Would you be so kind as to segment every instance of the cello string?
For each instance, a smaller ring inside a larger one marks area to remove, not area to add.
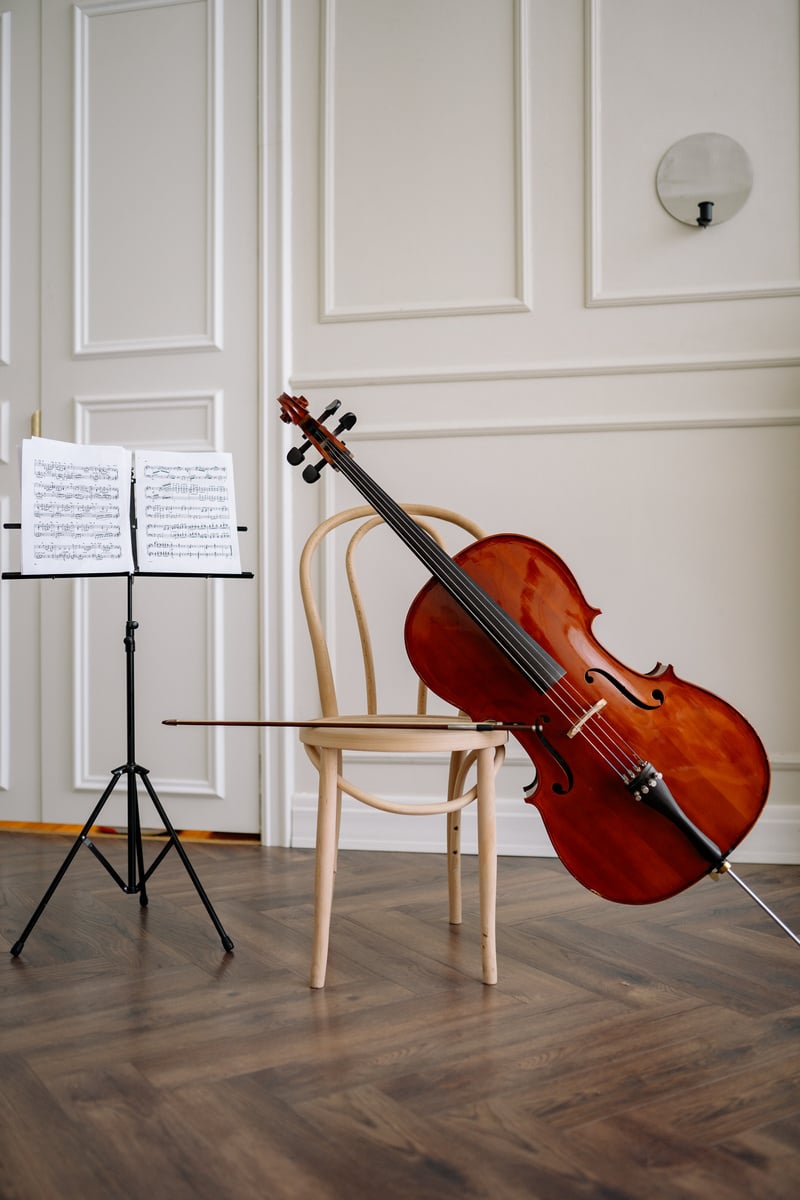
[[[560,679],[550,679],[548,683],[545,659],[543,657],[538,667],[541,672],[540,683],[541,681],[543,695],[546,695],[552,699],[552,693],[555,687],[559,687],[563,690],[565,703],[568,699],[571,703],[575,703],[575,697],[579,705],[583,703],[583,699],[568,678],[565,671]],[[736,874],[730,867],[730,863],[724,862],[721,869],[727,869],[736,883],[775,921],[799,946],[800,940],[772,911]],[[472,616],[476,621],[479,627],[483,628],[486,633],[492,627],[492,622],[491,618],[487,623],[482,625],[480,620],[474,615],[474,611],[467,605],[466,600],[470,599],[473,603],[474,608],[475,597],[483,590],[476,585],[462,590],[463,599],[459,599],[459,596],[455,594],[455,590],[451,592],[467,614]],[[334,440],[332,443],[328,440],[328,435],[326,430],[322,429],[318,423],[313,421],[313,418],[309,418],[308,422],[304,421],[302,422],[302,429],[306,429],[307,424],[312,424],[322,436],[324,441],[330,448],[325,455],[330,461],[334,461],[334,449],[338,458],[341,455],[343,461],[345,453],[351,465],[355,465],[349,453],[340,448],[340,444]],[[522,630],[526,637],[525,643],[519,638],[519,649],[527,651],[522,657],[527,660],[529,667],[531,662],[530,649],[530,643],[536,648],[534,652],[544,654],[545,652],[538,648],[535,640],[528,635],[526,631]],[[396,526],[393,526],[401,537],[410,548],[414,549],[414,540],[408,536],[408,532],[409,524],[402,522],[402,529]],[[609,724],[606,718],[602,717],[598,724],[603,730],[607,727],[614,739],[621,752],[625,753],[620,740]],[[594,720],[597,715],[596,713],[591,713],[587,707],[582,710],[588,719],[578,729],[586,737],[585,730],[589,719]],[[501,626],[495,622],[495,627],[489,636],[495,638],[495,644],[501,644],[502,640],[500,636]],[[425,557],[422,551],[423,542],[417,542],[418,549],[417,550],[418,556],[423,563],[425,563]],[[386,515],[379,505],[372,501],[373,505],[378,513],[380,513],[386,520]],[[513,656],[509,653],[508,657],[511,662],[518,666],[520,665],[520,659]],[[356,484],[358,488],[367,499],[371,499],[368,493]],[[417,524],[411,518],[404,514],[409,522],[412,526]],[[637,770],[643,763],[643,759],[639,756]],[[554,702],[554,707],[558,708],[563,714],[564,710],[559,705]],[[301,400],[302,404],[307,411],[307,401]],[[394,502],[389,502],[402,513],[404,511],[398,506],[394,506]],[[364,474],[364,478],[372,485],[372,481]],[[460,574],[465,578],[469,578],[463,570]],[[507,624],[504,620],[502,627],[507,630]],[[528,672],[523,669],[522,674],[527,677]],[[629,744],[625,738],[625,745],[632,750]],[[456,577],[454,574],[450,579],[450,584]],[[561,680],[566,678],[566,683],[562,685]],[[301,424],[299,420],[293,418],[297,424]],[[482,619],[486,622],[486,613]],[[350,473],[346,472],[345,473],[351,478]],[[436,572],[431,573],[436,577]],[[470,581],[473,586],[475,581]],[[508,613],[503,615],[508,618]],[[440,584],[444,580],[439,579]],[[355,482],[352,478],[350,482]],[[376,491],[376,495],[380,494]],[[387,500],[391,499],[386,497]]]
[[[454,596],[463,608],[467,600],[472,601],[472,610],[476,620],[482,618],[484,628],[491,631],[496,641],[512,658],[515,650],[521,667],[527,665],[536,685],[546,690],[549,682],[542,656],[538,662],[533,656],[544,653],[531,638],[468,576],[453,561],[401,507],[393,502],[367,475],[357,468],[360,479],[358,489],[385,518],[391,512],[395,529],[426,566],[436,563],[440,580]],[[351,460],[347,467],[357,467]]]
[[[447,576],[449,588],[457,601],[469,612],[480,606],[485,629],[500,647],[504,649],[504,633],[510,634],[510,646],[505,647],[510,658],[526,661],[535,682],[549,697],[562,716],[574,723],[590,707],[567,679],[567,685],[550,680],[536,658],[544,653],[535,641],[444,552],[432,540],[423,529],[349,458],[343,471],[381,514],[394,516],[395,529],[422,561],[435,559],[441,575]],[[611,726],[605,721],[604,738],[598,740],[588,723],[580,731],[593,747],[622,778],[639,771],[641,757],[631,757],[617,738],[615,743]],[[351,476],[357,472],[359,484]],[[472,600],[472,606],[465,604],[466,599]]]
[[[541,647],[433,541],[425,531],[365,473],[351,457],[335,453],[343,472],[384,518],[390,513],[394,517],[393,526],[407,544],[427,566],[435,559],[441,575],[447,576],[448,589],[467,612],[473,614],[476,606],[480,608],[483,627],[512,660],[525,663],[529,668],[534,681],[549,698],[563,717],[574,724],[590,707],[565,675],[566,684],[548,678]],[[642,759],[618,739],[608,721],[604,720],[600,731],[586,723],[579,731],[611,768],[623,778],[638,772]]]
[[[389,523],[423,563],[436,575],[433,563],[438,566],[440,578],[444,575],[455,599],[484,629],[495,642],[543,694],[547,694],[554,708],[573,725],[591,707],[569,681],[564,685],[549,678],[544,663],[544,652],[537,642],[479,587],[359,465],[348,452],[342,452],[334,443],[328,443],[329,454],[334,464]],[[643,760],[629,745],[623,745],[606,719],[598,729],[592,725],[593,718],[579,729],[585,740],[616,774],[626,782],[639,771]],[[322,437],[327,439],[327,431],[319,430]]]
[[[350,481],[385,519],[392,518],[389,523],[426,566],[438,565],[440,579],[464,610],[469,613],[507,656],[550,701],[559,713],[574,726],[590,707],[568,679],[566,685],[548,675],[544,658],[549,658],[535,640],[480,588],[359,465],[345,448],[340,446],[320,423],[309,417],[301,427],[313,426],[321,451]],[[630,756],[607,722],[603,720],[599,738],[588,720],[578,730],[599,755],[624,779],[638,772],[642,757]]]
[[[431,572],[499,648],[503,649],[503,634],[507,635],[510,627],[519,631],[510,638],[515,654],[506,649],[508,660],[520,669],[524,677],[538,679],[541,691],[561,714],[570,720],[565,706],[576,705],[574,732],[579,732],[607,764],[628,785],[644,766],[644,759],[634,751],[625,738],[621,740],[603,715],[599,721],[568,677],[566,670],[557,664],[562,676],[553,678],[551,669],[548,677],[547,661],[554,662],[529,634],[522,628],[473,581],[417,524],[411,517],[357,467],[349,452],[339,450],[337,442],[330,447],[330,462],[338,458],[346,476],[426,565],[434,560],[442,569],[443,559],[450,565],[446,568]],[[733,879],[800,945],[800,941],[734,872],[730,871]],[[626,747],[635,755],[625,773],[615,766],[609,757],[609,744],[614,757],[626,757]],[[597,743],[594,727],[589,733],[589,722],[596,722],[602,744]],[[480,620],[475,612],[476,599],[483,612]],[[357,473],[366,483],[360,485],[353,476]],[[430,545],[436,550],[433,559],[430,553]],[[388,512],[395,516],[393,521],[388,518]],[[494,611],[501,613],[499,621]],[[447,584],[441,576],[447,575]]]

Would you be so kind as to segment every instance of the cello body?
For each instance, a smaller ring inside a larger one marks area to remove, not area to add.
[[[669,665],[638,674],[610,655],[591,633],[598,610],[589,606],[569,568],[546,545],[521,535],[501,534],[472,543],[453,558],[362,469],[337,435],[355,425],[354,413],[345,414],[332,434],[323,424],[340,406],[334,400],[317,421],[309,415],[307,399],[283,394],[279,399],[281,419],[301,427],[306,440],[286,456],[296,466],[313,446],[323,458],[305,467],[302,478],[313,484],[326,464],[343,473],[432,575],[409,608],[405,626],[406,651],[420,678],[437,694],[478,722],[490,720],[510,727],[536,768],[534,782],[525,789],[526,799],[538,808],[557,855],[580,883],[608,900],[630,904],[652,903],[675,895],[710,873],[727,873],[744,887],[725,858],[751,830],[765,805],[769,787],[769,765],[759,736],[738,711],[715,695],[678,677]],[[799,945],[800,940],[747,888],[748,892]]]
[[[758,735],[741,714],[714,694],[680,679],[669,666],[637,674],[609,654],[592,635],[592,623],[600,611],[589,606],[568,567],[546,545],[521,535],[501,534],[472,543],[453,560],[561,666],[589,709],[603,701],[599,715],[590,717],[658,771],[681,810],[725,855],[748,834],[767,801],[770,768]],[[557,687],[539,689],[523,678],[500,649],[435,578],[418,593],[408,613],[405,630],[406,650],[416,671],[432,691],[476,720],[498,719],[528,726],[514,733],[535,766],[535,781],[525,795],[540,813],[556,853],[577,881],[606,899],[627,904],[652,903],[676,894],[709,873],[710,863],[675,824],[633,795],[598,752],[592,738],[574,735],[574,718],[565,716],[557,701]]]

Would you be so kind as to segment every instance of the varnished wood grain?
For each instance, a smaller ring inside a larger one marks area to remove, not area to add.
[[[148,884],[149,908],[122,894],[87,852],[78,855],[18,958],[0,962],[0,1196],[5,1200],[48,1200],[52,1197],[232,1200],[372,1200],[570,1200],[699,1200],[713,1192],[738,1200],[794,1200],[800,1188],[800,952],[731,881],[705,882],[660,905],[615,907],[580,888],[555,860],[499,860],[497,987],[478,982],[477,862],[465,857],[464,924],[449,927],[444,857],[342,851],[337,879],[327,988],[313,993],[307,985],[312,933],[313,853],[201,842],[187,849],[236,949],[227,956],[179,860],[169,855]],[[0,835],[0,947],[9,951],[71,844],[69,837],[3,831]],[[800,926],[800,867],[740,867],[740,872],[791,925]],[[124,841],[106,845],[124,861]]]

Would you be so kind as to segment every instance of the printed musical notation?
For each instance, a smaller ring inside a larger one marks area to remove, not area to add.
[[[78,445],[35,438],[25,440],[21,448],[22,572],[28,574],[130,573],[134,570],[167,573],[240,573],[240,565],[231,455],[213,452],[130,451],[121,447]]]
[[[126,573],[134,569],[130,531],[131,453],[122,447],[78,445],[39,438],[24,440],[21,450],[21,483],[22,569],[25,574]]]
[[[158,451],[137,451],[135,456],[137,505],[137,556],[140,570],[167,570],[199,572],[240,572],[232,461],[230,454],[209,452],[193,454]]]

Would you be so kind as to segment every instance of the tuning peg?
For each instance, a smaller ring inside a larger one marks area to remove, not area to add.
[[[314,483],[318,481],[322,470],[327,464],[327,460],[323,458],[315,464],[308,464],[304,469],[302,473],[303,479],[308,483]]]
[[[331,402],[318,419],[319,424],[324,424],[341,406],[341,400],[336,399]]]
[[[351,429],[355,426],[357,419],[356,415],[353,413],[347,413],[342,416],[336,429],[333,436],[337,436],[341,433]]]
[[[319,479],[321,471],[327,465],[328,459],[322,458],[315,464],[310,464],[306,466],[303,472],[303,477],[307,483],[314,483]],[[352,413],[346,413],[340,420],[332,436],[336,437],[341,433],[353,428],[357,420],[356,415]]]
[[[287,454],[287,461],[294,466],[299,465],[312,445],[311,441],[306,439],[297,447],[292,447]],[[323,424],[341,407],[341,401],[337,399],[331,402],[318,419],[318,424]],[[343,428],[350,428],[351,426],[344,426],[340,425],[338,432]],[[355,421],[355,417],[353,417],[353,424]],[[343,420],[347,420],[346,416]]]
[[[286,456],[288,463],[295,466],[300,464],[311,445],[311,441],[304,440],[300,446],[291,448],[288,452]]]
[[[310,440],[304,440],[300,446],[291,448],[287,454],[287,460],[291,465],[296,466],[302,462],[306,454],[313,444]]]

